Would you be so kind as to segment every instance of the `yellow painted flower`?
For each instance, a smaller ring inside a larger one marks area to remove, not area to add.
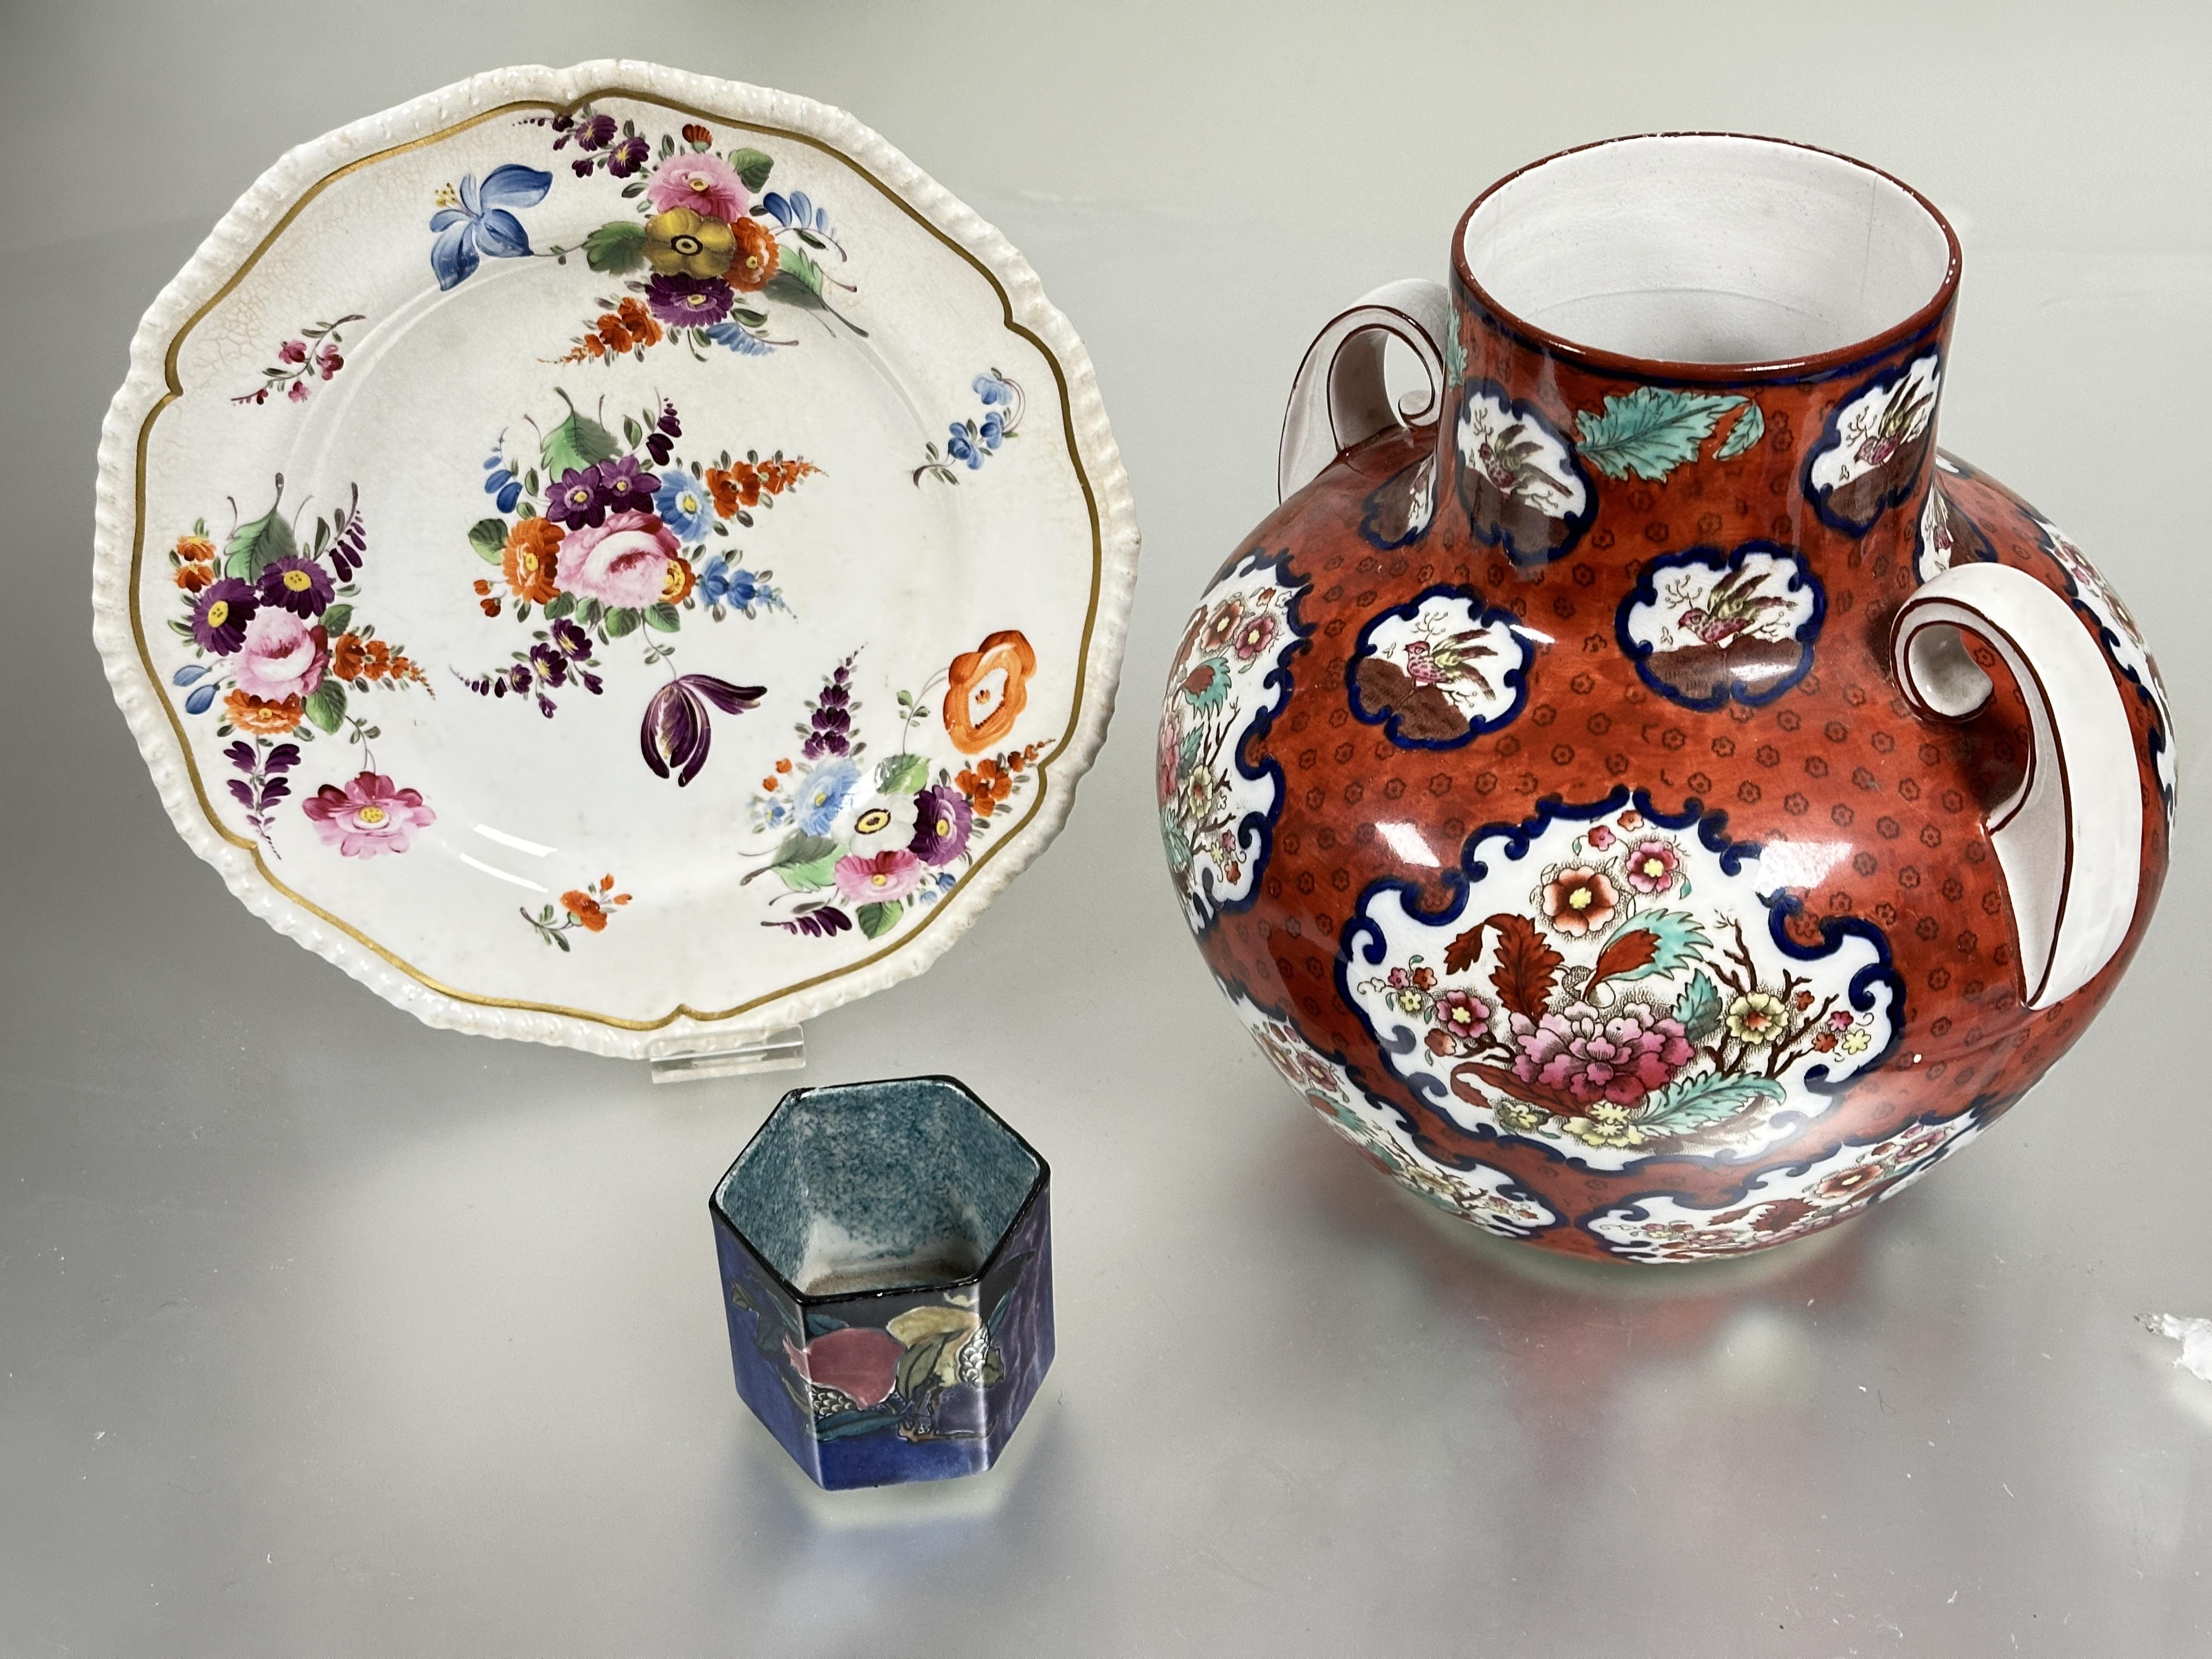
[[[1761,990],[1736,998],[1727,1011],[1726,1021],[1730,1035],[1748,1047],[1768,1045],[1785,1036],[1789,1023],[1788,1008],[1780,998]]]
[[[737,251],[737,238],[730,225],[679,206],[655,216],[646,222],[642,250],[653,271],[664,276],[679,274],[696,277],[720,276],[727,270]]]

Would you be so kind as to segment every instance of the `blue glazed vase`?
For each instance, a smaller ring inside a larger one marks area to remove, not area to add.
[[[794,1091],[784,1097],[719,1183],[710,1201],[738,1394],[802,1469],[822,1487],[834,1490],[956,1477],[987,1469],[1005,1448],[1054,1358],[1048,1166],[1035,1151],[956,1079],[929,1077]]]

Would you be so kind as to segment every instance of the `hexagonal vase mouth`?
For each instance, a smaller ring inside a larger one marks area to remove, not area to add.
[[[921,1078],[793,1091],[781,1102],[727,1172],[714,1194],[714,1208],[801,1302],[953,1285],[975,1280],[1048,1172],[1042,1158],[994,1114],[952,1079]]]

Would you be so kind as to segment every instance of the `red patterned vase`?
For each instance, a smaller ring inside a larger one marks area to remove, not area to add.
[[[1299,369],[1283,435],[1279,506],[1215,575],[1174,659],[1159,730],[1157,790],[1174,885],[1209,966],[1267,1054],[1327,1119],[1391,1176],[1480,1226],[1571,1255],[1662,1263],[1732,1255],[1809,1234],[1899,1190],[2001,1115],[2062,1054],[2110,994],[2148,923],[2167,866],[2175,749],[2163,685],[2130,612],[2075,545],[2019,496],[1935,447],[1960,259],[1952,230],[1916,191],[1856,161],[1771,139],[1670,134],[1593,145],[1528,167],[1479,197],[1454,238],[1451,285],[1393,283],[1328,324]],[[1389,337],[1408,345],[1431,375],[1423,405],[1394,412],[1382,376]]]

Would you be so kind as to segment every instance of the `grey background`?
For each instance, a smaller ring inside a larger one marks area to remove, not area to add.
[[[2212,1644],[2212,1397],[2133,1316],[2210,1313],[2202,803],[2212,723],[2203,486],[2212,348],[2212,159],[2202,128],[2212,38],[2203,7],[1129,4],[1096,7],[22,3],[0,21],[0,269],[9,396],[0,401],[0,1652],[33,1654],[1287,1653],[2189,1655]],[[811,1027],[811,1082],[947,1069],[1005,1111],[1055,1164],[1060,1358],[1007,1464],[974,1482],[831,1500],[807,1490],[733,1395],[704,1197],[788,1078],[652,1089],[642,1066],[430,1031],[252,920],[173,835],[103,684],[87,628],[93,449],[136,318],[234,197],[284,147],[480,68],[627,53],[795,89],[854,110],[1010,234],[1093,351],[1148,538],[1118,724],[1060,841],[933,973]],[[1571,142],[1669,125],[1768,131],[1839,148],[1899,172],[1954,216],[1968,256],[1942,437],[2066,524],[2142,613],[2179,706],[2185,812],[2162,913],[2115,1005],[2034,1096],[1954,1165],[1829,1243],[1734,1271],[1572,1273],[1432,1220],[1334,1141],[1246,1043],[1182,934],[1151,828],[1151,720],[1170,650],[1203,578],[1268,507],[1281,394],[1313,327],[1379,280],[1442,271],[1455,216],[1499,173]]]

